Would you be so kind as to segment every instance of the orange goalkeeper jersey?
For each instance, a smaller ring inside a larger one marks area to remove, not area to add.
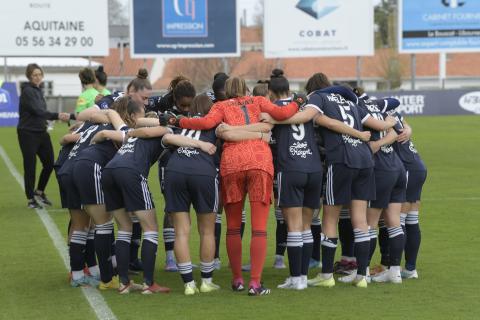
[[[184,118],[180,120],[180,127],[189,129],[200,130],[207,130],[215,127],[223,122],[229,125],[238,126],[251,124],[259,122],[260,112],[268,113],[276,120],[284,120],[292,116],[297,112],[298,108],[297,104],[293,102],[286,106],[280,107],[272,103],[264,97],[241,97],[219,102],[213,105],[209,113],[204,118]],[[225,142],[220,165],[220,174],[223,176],[237,172],[255,169],[263,170],[273,176],[273,167],[271,151],[267,143],[259,139],[260,140],[249,140],[238,142]]]

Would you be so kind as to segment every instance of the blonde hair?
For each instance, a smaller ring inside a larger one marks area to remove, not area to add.
[[[247,92],[249,91],[245,81],[243,78],[233,77],[227,80],[225,84],[225,90],[226,96],[228,99],[232,98],[236,98],[246,96]]]
[[[203,116],[207,114],[210,110],[213,104],[211,100],[207,95],[203,94],[195,97],[192,102],[190,109],[191,114],[195,115],[199,115]]]

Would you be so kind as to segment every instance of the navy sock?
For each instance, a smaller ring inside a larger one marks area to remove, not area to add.
[[[218,214],[216,214],[215,231],[214,229],[215,237],[215,254],[214,258],[218,259],[219,257],[219,252],[221,237],[221,233],[222,219],[221,214],[216,213]]]
[[[117,268],[119,277],[122,284],[127,285],[130,281],[128,272],[130,259],[129,260],[130,252],[130,245],[132,234],[131,232],[122,231],[118,231],[117,235],[116,246],[116,252]]]
[[[325,237],[322,241],[322,273],[333,273],[333,268],[336,248],[337,246],[338,238],[329,238]]]
[[[302,256],[301,275],[307,276],[308,275],[309,265],[310,260],[312,256],[313,244],[313,240],[314,242],[313,236],[311,232],[311,230],[304,230],[302,233],[302,239],[303,243],[302,252]]]
[[[190,262],[186,262],[184,263],[177,263],[177,266],[180,274],[184,283],[188,283],[192,281],[193,281],[193,272],[192,263]]]
[[[111,261],[111,247],[112,249],[111,241],[111,237],[113,233],[113,222],[109,222],[101,225],[96,225],[96,231],[94,243],[99,265],[101,280],[102,282],[107,283],[111,281],[113,274],[113,267]]]
[[[275,208],[276,226],[276,255],[280,255],[283,256],[285,252],[287,243],[287,236],[288,232],[287,229],[287,225],[284,219],[280,208]]]
[[[317,260],[315,261],[320,261],[321,257],[321,237],[322,229],[321,224],[317,224],[317,220],[312,220],[311,230],[313,238],[312,259]]]
[[[164,228],[163,231],[163,237],[164,241],[165,251],[174,251],[175,231],[173,227],[171,228]]]
[[[87,238],[85,253],[85,259],[86,263],[89,268],[97,265],[97,262],[95,252],[95,243],[94,245],[95,229],[93,228],[91,229],[90,229],[88,233]]]
[[[130,246],[130,262],[135,262],[138,258],[138,252],[140,247],[142,230],[141,225],[137,218],[133,218],[132,231],[132,238]]]
[[[204,262],[202,260],[200,264],[201,278],[212,278],[214,269],[214,261],[208,262]]]
[[[366,269],[368,265],[370,248],[370,236],[368,232],[365,232],[359,229],[354,229],[354,252],[357,264],[357,274],[365,276],[366,274]]]
[[[388,239],[389,253],[390,261],[389,266],[400,266],[401,259],[403,251],[404,245],[404,236],[402,228],[400,227],[394,227],[388,228],[388,233],[389,237]]]
[[[411,212],[407,215],[406,224],[406,233],[405,256],[406,261],[405,266],[407,270],[412,271],[416,269],[416,263],[420,245],[421,241],[421,233],[418,220],[418,211],[413,213]]]
[[[354,236],[353,229],[350,218],[348,209],[342,209],[341,211],[340,218],[338,224],[339,238],[341,246],[342,256],[349,257],[354,257]]]
[[[290,275],[293,277],[298,277],[301,275],[302,257],[302,252],[303,240],[301,232],[288,232],[287,237],[287,251],[289,262]]]
[[[76,271],[80,271],[84,269],[85,263],[85,250],[87,238],[87,232],[81,231],[73,231],[70,242],[69,250],[70,260],[70,267],[72,272]]]
[[[154,282],[154,271],[157,252],[158,244],[158,240],[159,234],[155,231],[148,232],[143,232],[143,239],[141,253],[141,257],[143,265],[143,272],[144,282],[150,287]]]
[[[378,243],[380,248],[381,258],[381,264],[385,266],[389,266],[389,262],[390,260],[389,255],[388,234],[387,228],[384,223],[384,221],[382,218],[379,222],[379,228]]]
[[[370,227],[369,232],[370,239],[369,248],[369,254],[368,265],[366,266],[370,265],[370,263],[376,249],[377,239],[377,230],[374,228]]]

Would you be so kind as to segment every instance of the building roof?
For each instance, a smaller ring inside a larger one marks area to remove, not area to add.
[[[25,67],[31,63],[36,63],[43,68],[66,67],[89,67],[89,60],[84,58],[45,57],[8,57],[7,62],[9,67]],[[92,59],[91,64],[92,67],[94,67],[101,65],[93,60]]]
[[[120,64],[121,52],[120,48],[109,48],[109,56],[102,58],[94,58],[97,63],[103,65],[106,73],[111,77],[120,77],[124,76],[129,77],[134,77],[137,73],[139,68],[146,68],[150,72],[154,63],[154,59],[134,59],[130,57],[130,47],[123,48],[123,72]]]
[[[356,80],[356,57],[330,57],[308,58],[265,59],[262,51],[258,51],[262,46],[262,29],[257,27],[244,27],[241,31],[242,46],[246,51],[242,52],[242,57],[229,59],[230,63],[230,74],[243,77],[249,80],[261,79],[269,76],[271,70],[276,67],[282,68],[288,78],[298,80],[307,80],[314,72],[323,72],[334,80]],[[170,59],[165,62],[162,75],[157,79],[153,79],[155,90],[163,90],[167,88],[170,81],[177,75],[181,73],[194,79],[199,78],[192,73],[199,73],[194,63],[201,64],[202,72],[211,72],[212,78],[214,73],[222,70],[220,59]],[[382,79],[386,77],[389,61],[399,59],[402,78],[409,78],[411,73],[410,66],[411,58],[408,54],[401,55],[390,49],[377,49],[374,56],[361,58],[361,79]],[[120,66],[120,49],[111,47],[109,56],[104,58],[93,58],[96,62],[103,64],[108,75],[112,77],[135,77],[139,68],[146,67],[150,73],[156,59],[130,59],[130,48],[126,47],[124,51],[124,65],[122,73]],[[447,55],[447,76],[452,77],[480,77],[480,53],[456,53]],[[416,77],[437,77],[439,72],[438,64],[439,58],[438,54],[416,54]],[[206,69],[203,64],[212,64]],[[52,58],[57,62],[60,58]]]

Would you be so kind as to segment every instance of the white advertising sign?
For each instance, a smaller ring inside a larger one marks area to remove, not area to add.
[[[299,57],[335,56],[366,56],[374,54],[374,8],[372,0],[265,0],[264,11],[264,52],[266,58]]]
[[[109,41],[108,34],[108,9],[107,0],[83,0],[79,1],[65,0],[14,0],[1,7],[0,14],[0,56],[108,56]]]

